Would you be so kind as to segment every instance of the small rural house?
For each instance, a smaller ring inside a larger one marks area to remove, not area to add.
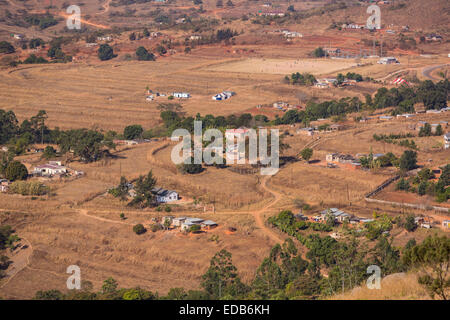
[[[172,225],[177,227],[181,226],[181,225],[186,219],[186,217],[176,217],[178,218],[173,218],[172,221]]]
[[[446,133],[445,135],[444,133],[444,147],[445,149],[449,149],[450,147],[450,133]]]
[[[384,57],[382,58],[376,63],[381,64],[397,64],[400,62],[394,57]]]
[[[7,179],[0,179],[0,192],[8,192],[10,183]]]
[[[206,220],[201,223],[201,227],[205,229],[211,229],[217,227],[218,225],[217,223],[211,220]]]
[[[159,203],[165,203],[169,202],[176,201],[179,199],[179,196],[177,192],[172,190],[168,190],[160,188],[153,188],[152,191],[152,193],[154,193],[156,197],[156,201]]]
[[[189,93],[185,92],[175,92],[171,95],[173,95],[173,97],[182,99],[186,99],[191,97],[191,95]]]
[[[444,220],[442,223],[443,228],[446,229],[450,229],[450,220]]]
[[[60,161],[50,161],[48,164],[40,165],[34,168],[33,173],[33,174],[41,176],[48,176],[59,175],[67,173],[67,168],[64,166],[62,166]]]
[[[321,211],[320,213],[321,215],[321,220],[324,221],[326,220],[328,215],[330,214],[334,216],[336,221],[342,223],[347,220],[348,222],[352,216],[350,214],[346,213],[343,211],[336,208],[329,208],[331,209]]]
[[[353,156],[346,154],[348,155],[344,155],[339,153],[334,153],[330,154],[327,154],[326,157],[326,161],[332,163],[343,163],[343,164],[356,162],[357,161]]]

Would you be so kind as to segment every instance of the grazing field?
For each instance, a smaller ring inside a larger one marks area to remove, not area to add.
[[[106,222],[72,211],[67,211],[48,215],[37,214],[35,221],[17,229],[21,237],[32,243],[32,252],[29,265],[2,288],[0,282],[0,295],[4,298],[32,298],[37,290],[57,289],[65,291],[67,277],[66,270],[67,266],[73,264],[80,266],[83,281],[91,281],[95,290],[100,290],[103,280],[111,276],[119,282],[120,286],[129,287],[139,287],[165,294],[171,287],[183,287],[187,289],[198,289],[201,276],[206,270],[213,255],[223,248],[233,253],[233,260],[239,269],[241,277],[246,281],[251,280],[258,265],[267,254],[270,248],[270,242],[258,231],[252,231],[253,218],[247,215],[211,216],[203,218],[213,218],[222,225],[215,230],[197,235],[182,235],[178,230],[154,233],[149,230],[146,234],[139,236],[132,233],[132,222],[118,223]],[[232,234],[226,232],[228,224],[237,227],[238,231]],[[208,240],[213,233],[219,236],[218,242]],[[127,213],[128,218],[133,222],[133,214]],[[111,216],[118,216],[118,212],[111,212]],[[144,222],[138,217],[136,221]]]
[[[279,74],[284,75],[295,72],[308,73],[315,75],[327,74],[348,69],[357,65],[354,61],[348,60],[311,59],[305,60],[293,60],[271,59],[264,59],[250,58],[235,62],[223,63],[217,66],[208,67],[209,70],[216,71],[251,73]]]

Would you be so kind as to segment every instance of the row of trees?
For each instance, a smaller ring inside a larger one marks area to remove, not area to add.
[[[99,292],[92,292],[92,283],[84,282],[81,290],[72,290],[65,294],[57,290],[41,291],[36,292],[35,299],[44,300],[80,299],[85,300],[105,299],[116,300],[153,300],[157,299],[178,300],[237,299],[314,299],[347,291],[363,282],[367,277],[367,267],[374,264],[381,267],[383,276],[396,272],[416,269],[420,273],[419,281],[428,291],[431,297],[447,298],[447,291],[450,286],[447,277],[450,248],[450,239],[446,237],[430,236],[420,244],[410,242],[400,251],[385,237],[381,237],[372,249],[355,237],[339,242],[329,237],[321,238],[317,235],[308,247],[307,260],[303,259],[293,240],[289,238],[282,244],[275,245],[256,271],[254,279],[248,284],[242,281],[232,259],[232,254],[223,248],[211,258],[209,269],[202,275],[201,290],[186,290],[182,288],[173,288],[164,296],[140,288],[118,289],[118,284],[112,277],[105,280]],[[328,270],[328,277],[321,276],[321,269]]]
[[[429,180],[436,178],[434,174],[430,169],[426,168],[423,169],[418,172],[417,176],[409,178],[408,179],[404,178],[400,179],[396,186],[396,189],[409,192],[417,193],[422,196],[427,195],[435,197],[437,202],[446,202],[450,197],[450,164],[448,164],[442,168],[442,172],[439,180],[435,183]]]
[[[0,144],[7,144],[9,148],[8,153],[14,155],[18,155],[25,152],[27,146],[33,143],[53,143],[58,145],[62,155],[70,151],[74,156],[79,157],[82,161],[87,162],[95,161],[109,154],[109,149],[114,147],[112,137],[104,135],[98,131],[85,129],[78,129],[63,131],[57,128],[50,130],[45,122],[48,116],[45,110],[41,110],[34,116],[29,119],[25,119],[20,125],[13,111],[5,111],[0,109]]]

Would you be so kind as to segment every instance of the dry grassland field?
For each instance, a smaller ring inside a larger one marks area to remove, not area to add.
[[[339,261],[326,265],[320,251],[331,250],[326,243],[313,253],[321,264],[313,281],[310,272],[263,294],[253,288],[255,277],[261,265],[274,246],[291,238],[300,256],[313,266],[307,253],[318,239],[303,242],[267,221],[287,209],[294,215],[305,214],[309,224],[291,224],[297,235],[336,238],[335,255],[340,254],[337,245],[356,238],[364,249],[379,249],[377,240],[388,239],[398,263],[413,239],[419,245],[432,235],[442,236],[448,248],[450,209],[445,173],[450,163],[449,127],[450,111],[418,113],[426,101],[433,108],[449,106],[448,74],[450,70],[448,1],[435,0],[433,6],[418,0],[383,5],[383,27],[376,31],[342,29],[343,22],[363,24],[367,21],[366,2],[346,1],[345,7],[335,1],[282,1],[272,4],[240,0],[217,8],[216,0],[204,0],[201,8],[188,0],[166,1],[86,1],[82,7],[84,29],[77,33],[64,29],[65,1],[39,1],[0,0],[0,110],[13,111],[18,121],[14,130],[2,112],[0,117],[0,180],[0,226],[10,225],[20,239],[13,250],[0,246],[0,259],[4,254],[11,263],[0,267],[0,299],[33,299],[37,291],[55,289],[67,294],[67,265],[80,266],[83,280],[91,282],[93,292],[101,292],[104,280],[112,276],[122,288],[140,288],[166,296],[174,288],[199,291],[212,257],[222,249],[229,251],[242,281],[251,286],[247,293],[232,299],[337,299],[421,300],[432,299],[425,287],[418,283],[419,269],[383,265],[382,290],[368,290],[363,282],[353,283],[343,291],[333,268]],[[161,104],[180,104],[177,117],[253,115],[249,126],[278,130],[287,149],[280,151],[281,166],[275,175],[260,175],[260,167],[234,164],[221,167],[203,165],[201,173],[187,174],[170,158],[176,142],[171,142],[168,121],[163,122]],[[8,173],[13,160],[21,162],[31,174],[36,167],[58,160],[71,174],[21,177],[48,186],[44,195],[13,194],[11,180],[22,178]],[[178,192],[177,200],[156,202],[149,206],[131,206],[139,179],[151,172],[156,181],[154,186]],[[351,73],[360,74],[364,81],[339,83],[323,89],[318,85],[292,85],[283,79],[294,73],[311,74],[319,81]],[[421,168],[435,170],[436,177],[426,180],[426,194],[418,195],[419,183],[414,182],[408,192],[398,190],[398,179],[375,194],[369,194],[397,174],[412,181]],[[391,82],[400,77],[408,80],[410,99],[384,106],[376,94],[380,88],[404,90]],[[410,169],[399,159],[384,167],[376,159],[365,168],[354,165],[367,155],[392,154],[398,159],[414,150],[418,161]],[[215,222],[217,227],[183,231],[177,225],[165,226],[163,216],[198,218]],[[71,141],[66,153],[60,152],[71,130],[83,128],[101,133],[101,138],[92,145],[74,148],[85,141]],[[359,219],[376,219],[375,223],[343,221],[323,216],[319,223],[313,219],[329,208],[337,208]],[[59,20],[47,29],[26,21],[25,15],[40,16],[46,12]],[[339,48],[352,58],[313,56],[317,48]],[[64,64],[50,57],[51,45],[61,40],[57,49],[74,58]],[[400,63],[381,65],[378,56],[366,58],[357,55],[361,52],[378,54],[383,50],[383,56],[394,56]],[[326,120],[314,115],[323,101],[348,101],[347,107],[326,106],[319,111],[327,114]],[[424,123],[441,126],[441,133],[419,136],[418,126]],[[117,55],[103,62],[98,57],[99,46],[108,43]],[[139,61],[137,48],[144,47],[154,55],[155,61]],[[129,183],[122,198],[113,195],[123,176]],[[236,32],[230,38],[206,41],[227,28]],[[354,157],[349,163],[326,160],[335,153]],[[99,157],[90,162],[83,152],[99,145]],[[55,63],[24,63],[31,53]],[[123,129],[133,125],[142,125],[143,132],[128,136]],[[30,38],[44,39],[46,47],[28,48]],[[48,129],[59,138],[42,142],[40,133]],[[431,97],[417,89],[428,79],[428,90],[440,93]],[[285,39],[281,30],[301,32],[303,37]],[[41,110],[46,110],[45,130],[34,116]],[[212,97],[227,90],[236,94],[217,102]],[[283,18],[263,18],[263,12],[282,11]],[[374,135],[403,135],[399,138],[376,140]],[[418,218],[411,230],[406,227],[407,216]],[[187,92],[191,96],[186,99],[172,97],[173,92]],[[330,279],[337,283],[335,292],[324,288]],[[274,102],[287,102],[290,109],[274,108]],[[376,224],[389,219],[391,229],[383,229]],[[13,44],[15,52],[2,52],[8,49],[3,41]],[[425,40],[428,35],[442,35],[443,39]],[[268,116],[266,122],[258,123],[256,115]],[[139,223],[146,228],[146,233],[135,232]],[[373,237],[370,228],[374,225],[381,230]],[[358,98],[357,107],[350,107],[351,98]],[[307,280],[322,284],[311,289]],[[395,113],[414,114],[409,117],[397,117]],[[301,151],[312,149],[311,159]],[[443,188],[434,187],[438,181],[445,181]],[[111,35],[111,41],[96,38]],[[385,122],[379,117],[393,114]],[[291,218],[297,223],[303,218],[298,216]],[[297,120],[284,120],[294,114]],[[209,299],[224,298],[210,294]],[[27,40],[16,39],[20,33]],[[50,146],[56,151],[48,156]],[[146,28],[152,35],[143,36]]]

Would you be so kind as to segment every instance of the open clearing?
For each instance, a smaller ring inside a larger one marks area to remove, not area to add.
[[[346,60],[328,60],[324,59],[316,60],[312,59],[304,60],[266,59],[251,58],[240,61],[224,63],[217,66],[212,66],[207,69],[215,71],[240,72],[245,73],[255,73],[278,74],[285,75],[297,72],[303,73],[307,72],[316,75],[326,74],[344,70],[356,66],[357,62]]]

